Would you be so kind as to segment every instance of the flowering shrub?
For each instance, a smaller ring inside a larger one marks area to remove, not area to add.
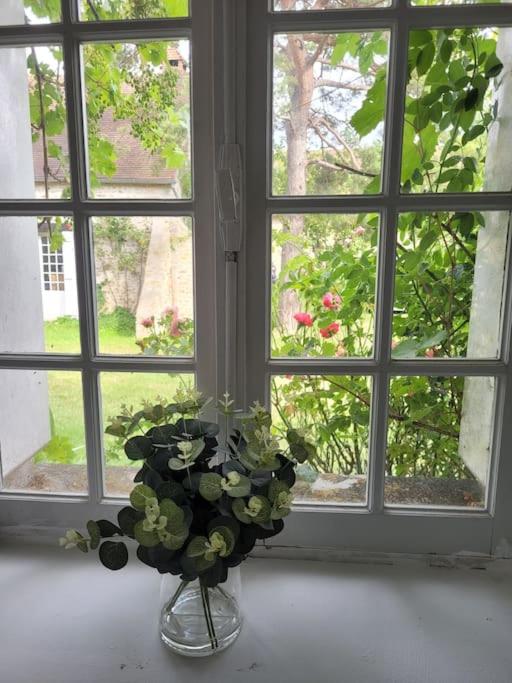
[[[142,352],[147,355],[188,356],[193,355],[194,341],[194,329],[193,322],[188,319],[180,319],[177,307],[167,307],[162,312],[157,321],[154,316],[141,319],[140,324],[149,331],[147,335],[136,341]]]

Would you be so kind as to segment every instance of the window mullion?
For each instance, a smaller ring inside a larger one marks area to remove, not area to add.
[[[80,203],[87,195],[87,178],[85,138],[80,51],[80,46],[73,37],[70,30],[71,22],[78,7],[65,3],[63,16],[65,29],[64,41],[65,85],[68,119],[69,152],[72,196],[75,202],[74,221],[74,233],[81,350],[84,366],[82,373],[87,464],[90,500],[95,504],[103,498],[103,475],[101,437],[101,418],[98,373],[89,365],[96,354],[95,308],[92,244],[88,219],[79,209]]]

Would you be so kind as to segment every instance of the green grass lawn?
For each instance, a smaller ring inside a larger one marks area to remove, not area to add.
[[[59,353],[80,354],[79,321],[75,318],[63,317],[44,323],[45,335],[45,347],[47,352]],[[135,331],[126,330],[121,332],[117,329],[113,317],[109,315],[101,315],[99,319],[98,330],[100,352],[105,354],[140,355],[140,348],[136,345]]]
[[[86,460],[81,376],[81,372],[65,371],[48,371],[48,378],[52,431],[52,440],[36,454],[36,461],[43,462],[82,463]],[[104,423],[111,417],[118,414],[123,404],[139,409],[143,400],[151,401],[160,396],[170,400],[182,380],[190,380],[192,375],[170,375],[166,373],[117,373],[103,372],[100,376],[102,415]],[[46,347],[48,351],[67,353],[80,353],[78,321],[70,318],[62,318],[45,324]],[[101,336],[101,349],[103,353],[130,354],[138,355],[140,351],[134,342],[134,336],[128,336],[115,331],[112,326],[104,325]],[[133,465],[133,462],[127,460],[116,439],[108,435],[104,435],[104,444],[107,465]]]

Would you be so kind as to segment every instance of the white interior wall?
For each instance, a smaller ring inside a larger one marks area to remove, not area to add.
[[[39,244],[36,218],[0,217],[0,352],[36,352],[44,350],[42,297],[40,281]],[[34,196],[34,183],[28,97],[28,86],[25,49],[4,47],[0,52],[0,90],[3,102],[10,105],[0,107],[0,163],[1,193],[4,198],[29,198]],[[49,439],[48,398],[47,376],[44,372],[4,370],[0,374],[0,443],[1,471],[4,476],[31,456]],[[0,6],[0,24],[23,23],[23,2],[19,0],[3,0]]]

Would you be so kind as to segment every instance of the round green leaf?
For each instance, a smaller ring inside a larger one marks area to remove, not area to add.
[[[122,542],[104,541],[99,548],[99,557],[103,565],[109,569],[115,571],[123,568],[128,563],[128,551],[126,545]]]
[[[151,440],[144,436],[134,436],[125,443],[124,449],[127,456],[130,460],[137,460],[144,459],[150,456],[153,448]]]
[[[157,498],[156,494],[154,490],[148,486],[143,484],[138,484],[132,491],[130,495],[130,500],[131,504],[135,509],[140,510],[145,510],[149,499],[153,498]]]
[[[204,499],[211,502],[216,500],[221,497],[223,492],[222,485],[222,478],[218,473],[209,473],[203,474],[200,479],[199,492]]]
[[[195,559],[203,556],[206,551],[207,547],[208,539],[203,536],[195,536],[188,545],[186,551],[186,556]]]
[[[90,540],[90,546],[91,550],[98,548],[101,540],[101,536],[100,529],[97,523],[90,519],[87,523],[87,529],[89,534]]]
[[[246,499],[238,498],[233,501],[232,509],[233,513],[239,521],[245,524],[251,524],[254,520],[250,516],[245,513]]]
[[[134,528],[135,524],[143,518],[143,513],[134,509],[130,507],[124,507],[119,511],[118,516],[118,522],[123,534],[130,537],[134,537]]]
[[[226,550],[219,553],[219,557],[226,557],[232,553],[235,543],[235,537],[232,532],[228,527],[223,526],[219,526],[210,532],[210,534],[217,533],[221,535],[225,542],[226,546]]]
[[[277,479],[273,479],[270,483],[268,492],[268,496],[269,500],[273,503],[276,499],[279,493],[283,492],[290,493],[289,487],[282,481]]]
[[[143,527],[144,521],[145,520],[141,520],[135,524],[134,529],[134,536],[136,541],[141,545],[148,548],[154,547],[159,544],[160,540],[156,531],[145,531]]]
[[[181,530],[174,532],[170,532],[172,537],[161,542],[166,549],[171,550],[178,550],[182,548],[186,541],[189,535],[189,530],[187,526],[183,526]]]
[[[249,495],[251,488],[251,480],[247,476],[243,475],[239,475],[240,477],[239,483],[235,486],[231,486],[225,490],[229,496],[235,498],[241,497]]]
[[[184,511],[173,501],[169,499],[164,499],[159,504],[160,514],[166,517],[168,521],[168,527],[172,527],[174,529],[181,528],[184,524]]]

